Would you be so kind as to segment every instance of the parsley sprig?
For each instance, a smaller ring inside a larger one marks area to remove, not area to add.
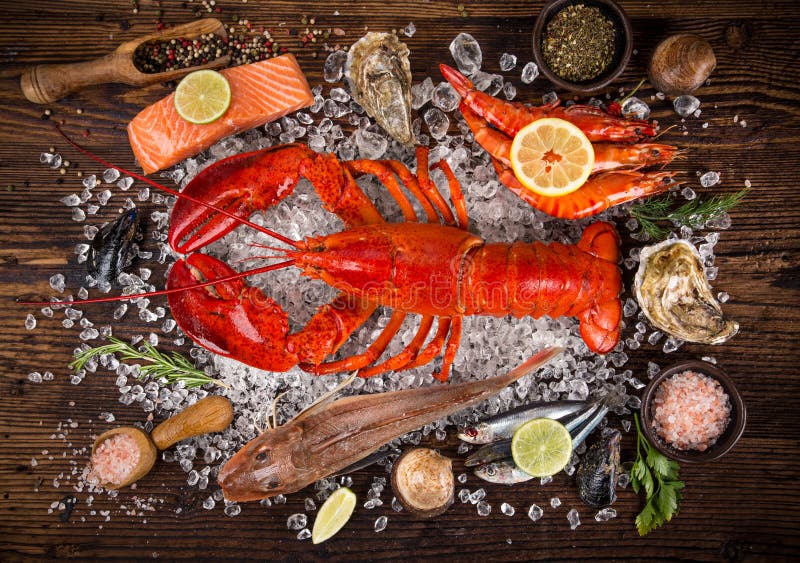
[[[674,209],[675,194],[669,194],[660,198],[650,198],[632,206],[630,211],[632,216],[637,219],[642,229],[646,233],[654,240],[659,240],[669,235],[670,229],[660,224],[667,221],[677,225],[684,225],[694,228],[702,228],[708,222],[718,218],[728,211],[741,201],[748,193],[747,188],[735,193],[715,196],[703,200],[697,199],[689,201]]]
[[[669,459],[652,447],[642,432],[638,416],[635,413],[634,417],[637,433],[637,457],[631,472],[631,484],[634,491],[638,494],[640,490],[644,490],[646,497],[645,505],[635,521],[639,535],[642,536],[671,520],[672,516],[678,513],[681,496],[680,490],[684,488],[684,483],[678,480],[679,463]]]
[[[184,381],[187,388],[198,387],[209,383],[221,386],[228,387],[223,383],[210,377],[203,371],[198,369],[186,358],[177,352],[173,352],[169,355],[163,354],[150,344],[145,342],[140,349],[113,337],[109,337],[109,344],[89,349],[76,354],[74,359],[68,366],[75,371],[80,370],[93,357],[105,354],[120,354],[121,360],[143,360],[151,363],[139,366],[139,378],[143,379],[151,376],[155,379],[164,378],[168,384]]]

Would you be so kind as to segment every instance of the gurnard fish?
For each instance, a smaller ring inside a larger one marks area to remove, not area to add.
[[[226,500],[241,502],[255,500],[298,491],[318,480],[337,473],[368,456],[390,441],[406,433],[485,400],[550,360],[561,352],[562,348],[547,348],[505,375],[474,382],[347,397],[335,400],[355,375],[282,426],[271,428],[252,440],[236,453],[219,472],[218,480]]]

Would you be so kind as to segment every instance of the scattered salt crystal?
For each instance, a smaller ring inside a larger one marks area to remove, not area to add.
[[[470,495],[470,501],[472,504],[476,504],[484,498],[485,498],[486,493],[484,489],[480,488],[475,491],[471,494]]]
[[[312,532],[306,528],[305,528],[301,530],[300,530],[297,535],[297,539],[302,541],[308,539],[312,536]]]
[[[500,509],[502,514],[503,514],[507,516],[512,516],[515,514],[515,510],[513,506],[512,506],[507,503],[502,503]]]
[[[684,187],[681,192],[681,195],[687,200],[692,200],[696,198],[696,194],[694,190],[692,188],[688,187]]]
[[[342,102],[342,103],[350,101],[350,95],[342,88],[338,87],[331,89],[330,94],[329,93],[331,99],[337,102]]]
[[[210,496],[205,499],[202,504],[203,508],[207,510],[210,510],[214,508],[216,504],[216,502],[213,497]]]
[[[272,499],[274,504],[278,505],[280,504],[284,504],[286,503],[286,499],[285,495],[281,494],[277,495]]]
[[[561,504],[560,498],[558,497],[554,497],[550,499],[550,503],[552,508],[558,508]]]
[[[409,22],[409,23],[402,31],[404,35],[408,37],[412,37],[416,32],[416,27],[414,23],[413,22]]]
[[[539,70],[538,65],[534,62],[528,62],[523,68],[521,76],[521,81],[526,84],[531,84],[539,75]]]
[[[500,71],[507,72],[511,70],[516,67],[517,62],[517,58],[515,55],[507,53],[503,53],[500,58],[499,65],[500,63]]]
[[[42,377],[41,373],[37,372],[32,372],[28,374],[28,379],[30,382],[37,383],[41,383],[42,381]]]
[[[735,114],[733,118],[733,123],[737,123],[739,119],[739,118],[738,114]]]
[[[748,179],[746,179],[744,183],[744,185],[746,188],[750,188],[752,185],[751,181]]]
[[[704,129],[707,129],[709,125],[709,123],[708,122],[704,122],[701,127]]]
[[[742,119],[740,122],[740,126],[744,128],[748,127],[747,126],[747,124],[746,120]]]
[[[56,291],[60,293],[64,292],[65,286],[65,279],[63,274],[55,274],[49,278],[49,283],[51,288]]]
[[[542,101],[543,105],[548,105],[553,103],[557,101],[558,99],[558,95],[554,92],[552,91],[547,93],[542,96]]]
[[[671,353],[677,350],[684,342],[673,337],[670,337],[665,340],[662,350],[665,353]]]
[[[517,90],[515,86],[510,82],[506,82],[503,86],[502,90],[504,95],[507,100],[513,100],[517,94]]]
[[[528,516],[531,520],[535,522],[542,518],[544,512],[542,508],[535,504],[532,504],[528,511]]]
[[[480,501],[477,505],[477,515],[484,517],[489,515],[491,511],[491,506],[485,501]]]
[[[86,217],[86,215],[85,211],[78,207],[76,207],[72,209],[72,220],[78,222],[84,221]]]
[[[326,59],[323,68],[324,78],[326,82],[332,83],[340,81],[343,75],[345,64],[347,60],[347,53],[341,50],[337,50],[330,53]]]
[[[393,511],[398,512],[402,512],[403,508],[403,507],[399,500],[395,497],[393,497],[391,503],[391,507]],[[462,498],[462,502],[464,502],[463,500]]]
[[[681,117],[685,118],[694,113],[700,107],[700,100],[693,96],[689,95],[683,95],[675,98],[673,101],[673,105],[675,110]]]
[[[28,314],[25,319],[24,325],[27,330],[32,330],[36,327],[37,323],[37,322],[35,318],[32,314]]]
[[[307,523],[307,515],[302,513],[297,513],[288,517],[287,522],[287,528],[291,530],[299,530],[305,527]]]
[[[567,513],[567,518],[570,524],[570,529],[575,530],[580,525],[580,521],[579,514],[577,510],[573,508]]]
[[[119,180],[116,184],[121,190],[126,191],[132,186],[134,182],[133,178],[129,177],[124,177]]]
[[[606,508],[599,510],[595,516],[595,520],[599,522],[606,521],[616,517],[617,513],[615,509],[608,507],[610,508]]]
[[[461,490],[460,488],[458,495],[459,499],[462,503],[466,503],[470,501],[471,497],[471,495],[469,489],[462,488]]]
[[[623,306],[623,315],[626,317],[630,317],[634,315],[638,309],[638,304],[631,298],[627,298]]]
[[[120,173],[117,169],[113,168],[108,168],[103,172],[102,177],[104,183],[112,183],[116,181],[120,177]]]
[[[386,529],[388,522],[388,516],[381,516],[374,522],[374,532],[381,532]]]
[[[709,171],[700,176],[700,182],[703,187],[710,187],[716,185],[720,180],[720,176],[718,172],[713,171]]]
[[[79,205],[81,203],[81,199],[78,195],[73,193],[65,197],[60,200],[64,205],[72,207]]]
[[[540,478],[540,486],[543,486],[548,484],[553,481],[553,477],[551,476],[545,476]]]
[[[458,475],[457,479],[459,483],[464,484],[467,482],[467,478],[468,478],[466,473],[462,473]]]

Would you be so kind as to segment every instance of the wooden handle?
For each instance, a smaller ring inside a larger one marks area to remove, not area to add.
[[[40,104],[52,103],[82,88],[92,85],[118,81],[124,79],[120,72],[119,55],[114,52],[101,58],[86,62],[67,64],[52,64],[40,65],[30,68],[23,73],[21,80],[21,88],[26,98],[32,102]]]
[[[157,426],[151,433],[151,438],[159,450],[163,450],[184,439],[205,433],[222,431],[229,426],[233,418],[233,409],[229,399],[219,396],[211,396],[203,399]]]

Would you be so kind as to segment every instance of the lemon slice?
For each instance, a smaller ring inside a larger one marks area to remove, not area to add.
[[[231,93],[230,86],[227,80],[221,73],[211,70],[201,70],[190,73],[183,78],[176,89],[174,96],[174,106],[180,117],[193,124],[207,124],[219,119],[227,110],[231,101]]]
[[[542,196],[555,197],[566,195],[580,188],[588,179],[594,164],[594,151],[590,141],[578,127],[567,121],[556,118],[545,118],[533,122],[521,129],[514,138],[510,156],[513,170],[518,180],[528,189]]]
[[[512,455],[515,464],[523,471],[534,477],[542,477],[554,475],[563,469],[570,460],[572,453],[572,440],[568,430],[558,421],[546,418],[538,418],[529,421],[518,428],[513,435],[511,447]]]
[[[312,541],[314,545],[325,541],[337,533],[347,522],[350,518],[355,508],[357,498],[354,492],[348,488],[343,487],[334,491],[320,508],[313,526],[312,533]]]

